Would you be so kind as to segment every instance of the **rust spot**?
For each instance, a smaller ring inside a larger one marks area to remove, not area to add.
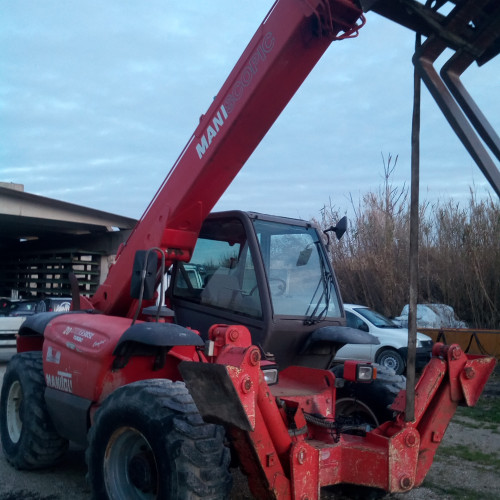
[[[235,378],[239,376],[243,370],[241,368],[234,366],[230,365],[226,365],[226,370],[230,373],[232,377],[236,377]]]
[[[470,380],[474,378],[476,374],[474,369],[471,367],[469,366],[465,368],[465,377],[469,380]]]
[[[450,348],[451,353],[451,358],[454,360],[458,360],[461,356],[462,355],[462,351],[461,348],[457,345],[455,345]]]

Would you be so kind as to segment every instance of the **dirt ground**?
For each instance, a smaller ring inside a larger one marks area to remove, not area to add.
[[[500,424],[485,425],[475,420],[462,416],[459,412],[448,428],[441,446],[423,486],[405,494],[387,495],[385,499],[398,500],[470,500],[474,499],[489,500],[498,499],[500,490]],[[0,500],[83,500],[90,499],[90,490],[85,480],[86,470],[83,450],[70,449],[64,461],[56,467],[42,471],[30,472],[16,471],[9,466],[0,451]],[[252,499],[244,476],[236,470],[233,474],[234,482],[231,500],[248,500]],[[482,398],[500,398],[500,367],[497,366],[496,372],[489,381]],[[0,383],[3,376],[6,364],[12,354],[3,350],[0,354]],[[326,491],[321,496],[321,500],[338,500],[343,497]],[[461,446],[465,446],[470,453],[464,460]],[[474,453],[479,453],[480,461],[471,459]]]

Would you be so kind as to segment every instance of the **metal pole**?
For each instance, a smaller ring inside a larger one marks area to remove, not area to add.
[[[409,288],[408,349],[406,391],[406,407],[405,418],[408,423],[415,419],[415,386],[416,376],[415,372],[416,356],[416,325],[418,293],[418,272],[419,196],[420,124],[420,114],[421,80],[416,68],[414,68],[414,90],[411,139],[411,187],[410,210],[410,236],[409,259]],[[421,36],[417,32],[415,46],[415,51],[418,52],[421,42]]]

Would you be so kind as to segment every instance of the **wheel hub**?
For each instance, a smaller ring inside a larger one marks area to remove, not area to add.
[[[156,475],[156,470],[155,465],[150,454],[146,452],[143,452],[133,456],[128,465],[128,475],[131,482],[134,486],[145,493],[149,493],[154,491],[157,480]]]
[[[10,388],[8,395],[6,416],[8,433],[10,438],[13,443],[17,443],[20,439],[23,425],[22,418],[21,419],[23,404],[23,394],[21,385],[19,381],[15,381]]]
[[[395,370],[397,368],[398,364],[394,358],[392,357],[387,357],[384,362],[385,367]]]
[[[157,466],[154,453],[148,441],[140,431],[132,427],[123,426],[117,429],[111,436],[106,448],[104,464],[104,480],[109,498],[133,500],[143,500],[156,498],[158,493],[158,477]]]

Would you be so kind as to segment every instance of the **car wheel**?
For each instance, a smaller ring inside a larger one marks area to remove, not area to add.
[[[400,375],[404,373],[405,369],[405,363],[401,355],[396,351],[392,349],[387,349],[380,351],[377,355],[375,362],[384,367],[395,371],[396,375]]]
[[[136,382],[119,388],[106,399],[98,411],[89,434],[89,445],[86,456],[93,497],[100,500],[126,499],[130,500],[159,499],[163,500],[192,499],[202,499],[219,500],[227,498],[231,487],[231,477],[229,471],[230,451],[224,444],[224,431],[221,426],[204,423],[184,383],[161,379]]]

